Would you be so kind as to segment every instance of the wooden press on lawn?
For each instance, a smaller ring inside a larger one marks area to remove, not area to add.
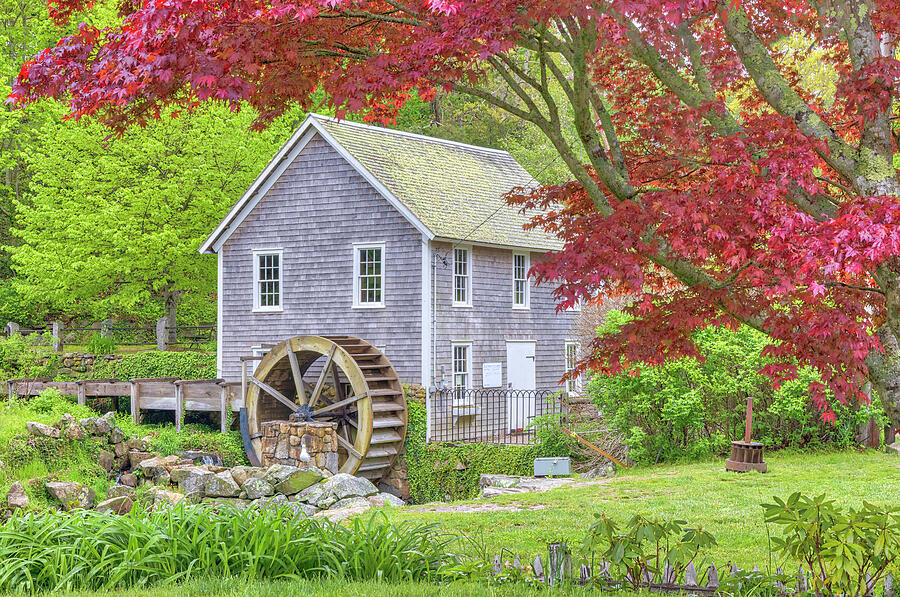
[[[748,395],[745,420],[745,430],[744,441],[732,441],[730,458],[726,460],[726,470],[736,472],[747,472],[753,470],[763,473],[767,472],[767,465],[763,459],[763,444],[751,441],[751,437],[753,410],[753,397]]]

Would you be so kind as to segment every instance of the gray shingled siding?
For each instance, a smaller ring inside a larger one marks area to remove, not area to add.
[[[444,380],[448,386],[452,383],[451,345],[452,341],[472,341],[472,388],[482,388],[482,362],[502,362],[503,384],[507,385],[506,356],[506,340],[536,340],[536,389],[562,389],[559,383],[565,368],[565,342],[573,336],[571,332],[577,313],[571,312],[556,314],[556,300],[551,295],[553,289],[550,285],[536,286],[532,281],[530,310],[513,310],[512,305],[512,250],[477,246],[471,246],[472,264],[472,308],[455,308],[451,306],[452,256],[451,245],[446,243],[433,243],[433,249],[438,255],[446,256],[446,266],[438,259],[435,274],[437,290],[436,373],[439,382],[442,364],[445,368]],[[531,252],[531,264],[535,263],[542,253]]]
[[[418,382],[421,378],[421,279],[422,235],[372,187],[333,149],[318,137],[314,138],[223,246],[223,324],[221,332],[223,378],[240,379],[240,355],[249,354],[253,345],[272,343],[294,335],[354,334],[384,348],[402,379]],[[353,242],[385,242],[385,309],[352,309]],[[252,249],[283,248],[283,313],[253,313],[253,270]]]

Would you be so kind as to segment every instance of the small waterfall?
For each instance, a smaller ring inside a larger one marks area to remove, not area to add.
[[[223,461],[220,455],[216,453],[196,450],[189,450],[181,453],[181,457],[183,458],[192,460],[198,464],[214,466],[223,466]]]

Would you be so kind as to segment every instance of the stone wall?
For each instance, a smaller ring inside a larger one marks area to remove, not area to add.
[[[73,375],[82,374],[93,370],[96,364],[122,359],[121,355],[109,354],[111,355],[96,355],[88,353],[63,353],[60,358],[60,366],[59,373],[65,375]]]
[[[312,459],[308,463],[336,474],[338,469],[336,423],[271,421],[260,424],[262,448],[262,465],[266,467],[276,464],[292,466],[303,466],[307,463],[300,462],[303,445]]]

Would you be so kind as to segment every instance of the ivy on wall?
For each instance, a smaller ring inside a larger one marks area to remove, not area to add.
[[[571,454],[571,446],[552,421],[546,421],[537,429],[538,443],[528,446],[513,446],[478,443],[426,443],[426,406],[421,402],[409,400],[405,459],[411,502],[420,503],[441,500],[449,501],[475,498],[480,492],[479,482],[481,474],[532,475],[534,458],[549,456],[567,456]]]
[[[175,377],[182,379],[211,379],[216,377],[216,356],[212,354],[192,352],[156,351],[155,350],[124,355],[120,360],[104,362],[97,365],[91,375],[98,378],[111,378],[125,380],[140,378]]]

